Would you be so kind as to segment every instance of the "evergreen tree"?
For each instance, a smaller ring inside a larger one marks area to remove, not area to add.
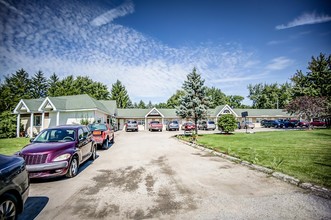
[[[23,69],[21,69],[11,76],[5,77],[5,82],[1,85],[0,90],[0,95],[1,99],[0,104],[1,109],[0,110],[2,112],[6,110],[12,111],[20,100],[21,99],[28,99],[32,98],[31,87],[31,79],[29,78],[29,74]]]
[[[127,108],[130,100],[129,96],[124,85],[118,80],[112,86],[111,93],[111,97],[109,97],[113,100],[116,100],[117,106],[119,108]]]
[[[35,98],[42,98],[46,97],[48,88],[48,85],[46,77],[43,75],[45,74],[41,72],[43,71],[38,71],[33,77],[31,82],[32,97]]]
[[[48,87],[47,96],[53,97],[56,96],[55,94],[59,86],[60,80],[58,76],[54,73],[50,76],[50,79],[48,81]]]
[[[154,106],[150,100],[146,107],[149,109],[153,108]]]
[[[137,108],[144,109],[146,109],[147,108],[145,103],[141,100],[140,100],[139,104],[138,102]]]
[[[183,118],[189,119],[193,119],[196,126],[195,131],[197,135],[198,129],[197,124],[198,120],[203,119],[206,115],[210,101],[210,99],[206,93],[207,87],[203,85],[205,80],[201,79],[201,75],[196,72],[196,68],[193,68],[193,72],[187,75],[187,80],[184,82],[182,87],[184,91],[184,95],[180,99],[180,105],[176,110],[176,114]]]

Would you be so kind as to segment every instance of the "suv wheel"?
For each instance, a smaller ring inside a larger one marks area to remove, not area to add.
[[[109,145],[109,141],[107,137],[103,143],[102,149],[103,147],[103,149],[107,149]]]
[[[92,154],[90,159],[93,160],[95,160],[97,156],[96,151],[97,146],[95,145],[93,145],[92,148]]]
[[[10,194],[5,193],[0,199],[0,219],[17,219],[18,210],[17,212],[17,210],[18,206],[16,198]]]

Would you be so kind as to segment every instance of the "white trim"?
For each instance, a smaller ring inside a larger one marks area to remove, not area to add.
[[[56,117],[56,126],[60,125],[59,124],[60,112],[61,111],[58,111]]]
[[[155,110],[160,114],[163,119],[164,117],[164,115],[158,110],[154,107],[154,108],[149,111],[145,116],[145,118],[148,117],[148,116],[151,112]]]
[[[34,137],[33,136],[33,129],[34,125],[33,127],[34,121],[34,113],[31,113],[30,118],[30,138]]]
[[[44,128],[45,112],[42,112],[41,126],[41,130],[45,129]]]
[[[17,137],[20,137],[20,113],[18,113],[17,116]]]
[[[237,117],[238,117],[238,116],[229,105],[226,104],[219,112],[216,116],[217,119],[224,110],[228,110]]]
[[[32,112],[30,110],[24,102],[22,98],[16,107],[13,112],[16,114],[20,113],[19,112],[18,110],[22,108],[23,105],[26,109],[28,113],[29,112]]]
[[[44,109],[46,105],[49,104],[52,106],[54,112],[55,111],[57,110],[55,106],[51,101],[49,98],[50,97],[46,97],[44,101],[42,103],[38,109],[39,112],[43,111],[43,107]],[[45,110],[47,110],[46,108]]]

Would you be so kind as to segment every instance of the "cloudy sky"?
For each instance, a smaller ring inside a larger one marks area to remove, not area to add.
[[[102,82],[110,87],[118,78],[126,87],[133,102],[137,102],[141,99],[147,103],[150,99],[153,103],[164,102],[181,86],[187,75],[195,66],[205,80],[207,86],[220,88],[225,94],[247,96],[248,92],[247,85],[261,83],[285,83],[298,70],[305,71],[312,56],[318,56],[321,52],[328,55],[331,53],[331,8],[328,1],[316,0],[279,0],[275,1],[253,0],[122,0],[50,0],[46,1],[32,0],[0,0],[0,78],[24,68],[31,76],[40,70],[48,77],[54,72],[62,78],[70,74],[90,76],[93,80]],[[244,104],[251,104],[246,97]]]

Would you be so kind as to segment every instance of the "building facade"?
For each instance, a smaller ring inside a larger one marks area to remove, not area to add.
[[[32,137],[39,133],[43,129],[59,125],[70,124],[80,124],[84,122],[93,123],[93,122],[108,123],[121,130],[125,128],[125,123],[129,120],[136,120],[139,125],[139,129],[143,130],[147,129],[148,123],[152,121],[159,121],[165,125],[169,120],[177,120],[181,124],[190,119],[181,119],[176,113],[176,109],[159,109],[155,108],[149,109],[116,109],[116,101],[110,100],[97,100],[85,94],[83,95],[53,97],[49,97],[38,99],[22,99],[17,105],[13,113],[17,115],[17,137],[25,135]],[[251,121],[258,127],[262,119],[267,119],[269,120],[276,119],[297,118],[280,109],[240,109],[232,108],[227,105],[222,105],[208,111],[205,119],[217,121],[219,117],[225,114],[231,114],[235,116],[238,122],[242,122],[246,119],[242,117],[242,112],[247,112],[246,121]]]

